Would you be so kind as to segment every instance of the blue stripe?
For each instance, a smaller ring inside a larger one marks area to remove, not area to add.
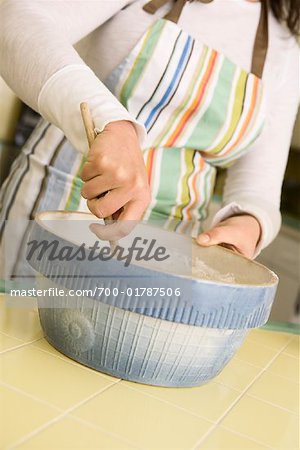
[[[150,127],[151,122],[154,118],[155,115],[160,108],[164,106],[171,94],[177,80],[180,76],[182,71],[183,71],[185,66],[185,62],[188,56],[189,52],[193,39],[189,36],[188,36],[182,53],[179,62],[172,79],[165,93],[160,101],[153,109],[144,123],[146,128]]]
[[[1,239],[5,226],[5,222],[8,218],[16,197],[22,184],[24,178],[30,169],[30,159],[35,152],[36,149],[43,140],[46,134],[49,129],[50,125],[49,123],[42,121],[35,130],[33,134],[34,139],[37,133],[38,135],[37,139],[32,146],[29,146],[29,152],[25,155],[27,144],[25,144],[25,152],[18,156],[21,163],[20,170],[20,176],[16,181],[13,176],[11,181],[15,184],[12,189],[10,198],[6,201],[1,211],[0,232],[0,239]],[[41,127],[43,132],[39,133],[39,132]],[[11,191],[7,191],[7,196]]]
[[[82,156],[66,139],[65,141],[59,150],[53,163],[47,166],[47,174],[44,182],[46,185],[43,195],[39,200],[36,211],[55,210],[61,208],[61,201],[66,191],[68,191],[68,195],[72,188],[72,184],[78,168],[74,169],[74,173],[69,172],[77,159],[81,160]]]

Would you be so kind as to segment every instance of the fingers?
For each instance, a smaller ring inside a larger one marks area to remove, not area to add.
[[[217,244],[223,247],[233,251],[237,253],[241,253],[241,251],[239,251],[235,245],[226,243],[219,243],[221,244]]]
[[[123,189],[114,189],[114,190],[107,192],[103,197],[99,198],[93,198],[87,201],[87,205],[90,210],[93,214],[99,218],[105,218],[115,213],[124,205],[129,201],[130,197],[130,193]]]
[[[231,250],[235,252],[243,255],[249,258],[252,258],[255,250],[255,246],[252,240],[248,237],[243,228],[224,224],[220,225],[204,233],[200,234],[197,238],[197,243],[202,246],[208,247],[214,245],[220,245]]]
[[[105,173],[108,162],[108,160],[107,155],[101,154],[95,154],[97,153],[92,151],[93,147],[92,145],[87,161],[85,163],[81,172],[81,179],[85,182],[86,182],[92,179],[97,176],[102,174]]]
[[[108,192],[103,196],[99,198],[93,198],[87,201],[87,206],[93,214],[100,218],[105,218],[112,215],[121,210],[118,216],[118,220],[128,221],[133,220],[140,220],[145,210],[149,203],[148,196],[143,197],[140,199],[131,199],[131,193],[123,188],[117,188]]]
[[[123,208],[121,212],[118,217],[118,222],[111,224],[104,225],[100,224],[91,224],[90,228],[92,232],[96,234],[99,238],[103,240],[116,241],[121,239],[131,233],[131,232],[139,222],[142,217],[145,207],[145,203],[141,200],[129,201]]]
[[[124,206],[123,210],[120,214],[118,220],[125,221],[135,222],[141,219],[145,210],[145,208],[148,206],[148,202],[144,199],[139,199],[141,200],[136,199],[138,200],[133,200],[129,202]]]
[[[131,233],[131,232],[139,221],[122,221],[120,222],[116,222],[112,224],[105,225],[99,224],[91,224],[90,229],[96,236],[102,240],[113,241],[118,241]]]
[[[85,183],[84,184],[81,190],[81,194],[85,199],[90,200],[97,197],[105,192],[106,192],[118,186],[116,186],[112,184],[112,180],[110,180],[108,176],[104,175],[100,175],[93,178]]]
[[[240,254],[244,254],[242,250],[237,247],[237,242],[233,243],[234,240],[230,232],[228,234],[228,230],[224,229],[220,231],[218,228],[211,230],[202,234],[197,237],[197,243],[203,246],[207,247],[215,245],[219,245]]]
[[[98,172],[96,167],[93,165],[92,161],[86,161],[84,165],[80,176],[82,180],[82,181],[86,182],[90,180],[96,176],[99,175],[99,172]]]
[[[103,141],[103,137],[100,135],[96,137],[96,138],[89,151],[87,159],[83,166],[81,173],[81,179],[85,182],[90,180],[99,175],[101,175],[106,172],[110,165],[111,164],[109,156],[108,147]]]
[[[204,246],[208,246],[215,245],[222,243],[227,244],[232,244],[232,240],[233,236],[231,236],[230,230],[227,229],[229,228],[222,226],[224,227],[216,227],[199,235],[197,239],[198,243]]]

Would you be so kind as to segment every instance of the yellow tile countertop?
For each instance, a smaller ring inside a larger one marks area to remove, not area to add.
[[[268,449],[299,450],[299,336],[264,330],[252,330],[241,349],[220,375],[208,384],[194,388],[160,388],[128,382],[99,373],[76,363],[56,351],[44,340],[36,308],[9,308],[5,304],[5,295],[0,295],[0,449],[56,450],[73,449],[93,449],[206,450],[264,450]]]

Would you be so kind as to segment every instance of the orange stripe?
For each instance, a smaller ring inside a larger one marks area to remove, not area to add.
[[[153,168],[154,152],[154,148],[150,148],[148,152],[147,160],[146,165],[146,169],[148,178],[148,182],[150,186],[151,185],[151,181]]]
[[[190,107],[185,113],[174,131],[165,145],[168,146],[172,146],[177,138],[181,133],[187,122],[199,105],[203,97],[210,77],[213,71],[213,67],[214,67],[217,56],[217,52],[213,49],[209,62],[208,66],[204,75],[195,98]]]
[[[254,81],[253,93],[252,96],[250,108],[244,123],[236,140],[226,152],[222,154],[222,157],[226,155],[231,151],[233,147],[237,145],[243,136],[247,128],[252,117],[253,113],[255,109],[257,97],[259,80],[258,78],[255,78]]]

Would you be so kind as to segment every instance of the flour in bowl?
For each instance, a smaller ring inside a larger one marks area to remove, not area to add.
[[[226,273],[228,274],[221,273],[207,265],[199,258],[195,258],[194,261],[192,269],[192,275],[197,278],[213,281],[216,281],[230,283],[234,283],[236,282],[235,277],[233,273]]]

